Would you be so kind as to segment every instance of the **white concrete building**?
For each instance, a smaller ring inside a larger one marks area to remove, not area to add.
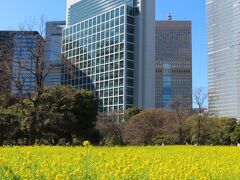
[[[215,116],[222,117],[228,117],[240,119],[240,0],[206,0],[207,6],[208,30],[208,64],[209,72],[208,70],[209,88],[209,113]]]

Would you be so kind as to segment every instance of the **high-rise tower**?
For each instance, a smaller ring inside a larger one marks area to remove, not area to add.
[[[140,108],[146,109],[155,107],[155,14],[155,0],[83,0],[79,1],[67,1],[67,27],[63,33],[63,44],[62,51],[68,63],[63,72],[63,84],[70,84],[76,87],[95,91],[100,101],[99,108],[100,112],[122,111],[133,106]]]
[[[209,110],[210,114],[221,117],[225,117],[240,118],[240,4],[239,0],[207,0],[207,7],[208,29],[208,62],[209,98]]]
[[[62,60],[61,51],[62,35],[63,29],[66,25],[66,21],[50,21],[46,23],[46,28],[45,47],[45,61],[49,66],[49,71],[47,76],[45,80],[45,85],[50,86],[54,86],[59,85],[61,84],[61,80]]]
[[[181,106],[188,112],[192,110],[192,40],[191,21],[173,21],[170,14],[167,21],[157,21],[156,24],[156,107],[168,110],[171,110],[173,105],[180,101],[181,101]]]

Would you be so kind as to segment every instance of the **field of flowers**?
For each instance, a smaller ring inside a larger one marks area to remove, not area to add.
[[[100,147],[89,147],[88,145],[84,147],[12,147],[14,148],[6,147],[0,148],[0,179],[76,179],[121,179],[125,180],[144,179],[196,179],[240,179],[240,148],[236,147],[205,147],[183,146],[145,147],[114,147],[110,148]]]

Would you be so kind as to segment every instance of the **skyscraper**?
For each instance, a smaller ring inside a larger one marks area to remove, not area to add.
[[[134,106],[145,109],[155,107],[155,74],[154,70],[155,66],[155,0],[105,0],[101,1],[97,0],[91,0],[71,1],[67,1],[67,27],[63,33],[63,46],[62,51],[69,64],[63,70],[63,84],[70,84],[78,88],[88,89],[96,92],[99,99],[99,112],[123,111],[130,107]]]
[[[171,16],[169,15],[169,21],[157,21],[156,24],[156,107],[161,108],[167,110],[171,110],[174,103],[181,101],[183,108],[187,111],[191,111],[192,107],[192,42],[191,21],[173,21]]]
[[[48,75],[45,80],[45,84],[48,86],[53,86],[60,85],[61,83],[61,79],[62,61],[61,50],[62,36],[62,32],[66,25],[66,21],[51,21],[46,23],[46,28],[45,47],[45,62],[48,63],[49,67],[49,71]]]
[[[11,39],[13,39],[10,34],[11,33],[7,32],[0,31],[0,93],[10,93],[11,91],[11,87],[12,69],[12,63],[13,55],[12,50],[13,44]]]
[[[240,118],[240,4],[239,0],[207,0],[207,7],[208,29],[208,62],[209,98],[209,114],[221,117],[225,117]]]
[[[0,58],[0,83],[4,82],[2,87],[6,87],[6,92],[9,93],[19,94],[17,93],[26,94],[34,92],[36,78],[35,73],[36,63],[35,56],[38,56],[38,59],[43,59],[43,55],[44,41],[42,37],[38,32],[34,31],[0,31],[0,45],[1,49]]]

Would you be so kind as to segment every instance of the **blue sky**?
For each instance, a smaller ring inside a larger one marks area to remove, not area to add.
[[[193,88],[202,87],[207,88],[207,52],[206,19],[205,0],[156,0],[156,20],[166,20],[169,12],[173,15],[173,20],[191,20],[193,24]],[[32,21],[35,17],[38,21],[42,15],[46,20],[60,20],[65,19],[65,4],[66,0],[0,0],[0,30],[15,30],[19,28],[19,24],[23,24],[27,22]]]

